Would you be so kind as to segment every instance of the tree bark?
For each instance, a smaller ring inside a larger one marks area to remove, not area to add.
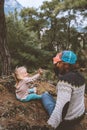
[[[0,0],[0,56],[1,60],[0,58],[1,61],[1,65],[2,69],[1,67],[2,71],[2,75],[9,75],[11,72],[11,60],[9,51],[7,45],[6,30],[5,16],[4,13],[4,0]]]

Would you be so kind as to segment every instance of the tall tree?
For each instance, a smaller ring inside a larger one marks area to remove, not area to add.
[[[4,0],[0,0],[0,49],[1,63],[2,69],[1,67],[2,71],[2,75],[9,75],[11,71],[11,67],[10,64],[11,66],[10,62],[11,64],[10,60],[11,62],[10,55],[7,45],[6,33],[6,29],[5,17],[4,12]]]

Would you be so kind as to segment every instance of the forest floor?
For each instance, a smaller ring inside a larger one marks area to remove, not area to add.
[[[4,82],[0,84],[0,130],[52,130],[52,128],[49,128],[47,124],[47,121],[49,117],[45,110],[44,109],[42,104],[40,100],[36,100],[25,103],[20,102],[16,99],[14,91],[15,91],[14,86],[14,82],[12,83],[4,83]],[[40,94],[46,91],[49,91],[54,97],[55,99],[56,95],[55,86],[54,86],[48,82],[44,81],[38,81],[34,84],[37,86],[38,92]],[[86,113],[84,119],[72,130],[87,130],[87,113]],[[86,110],[87,112],[87,96],[85,93],[85,102]]]

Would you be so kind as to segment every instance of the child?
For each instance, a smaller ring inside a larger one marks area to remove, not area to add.
[[[15,75],[16,83],[15,87],[16,89],[15,93],[16,91],[16,98],[20,101],[25,102],[36,99],[41,99],[41,95],[36,94],[36,87],[31,88],[31,86],[33,82],[34,81],[38,79],[42,73],[42,71],[40,68],[37,75],[36,73],[34,76],[30,77],[28,73],[26,68],[23,66],[21,67],[19,67],[15,69],[15,74],[14,72]]]

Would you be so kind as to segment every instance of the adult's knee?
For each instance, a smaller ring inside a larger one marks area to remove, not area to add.
[[[46,97],[50,94],[47,92],[46,92],[42,94],[42,97]]]

